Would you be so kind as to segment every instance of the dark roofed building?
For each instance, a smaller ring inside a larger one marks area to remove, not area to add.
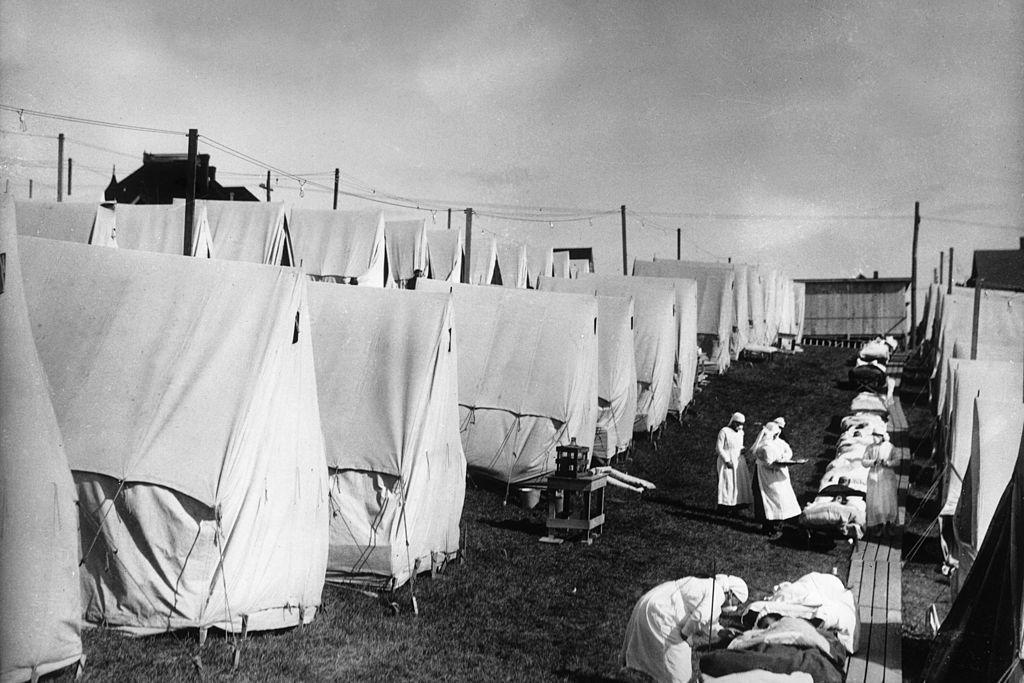
[[[975,250],[973,259],[972,272],[965,285],[972,288],[978,278],[983,279],[982,288],[987,289],[992,289],[1018,291],[1024,291],[1024,237],[1020,237],[1020,250]]]
[[[187,154],[158,154],[144,153],[142,166],[120,181],[113,177],[105,192],[105,200],[121,203],[150,204],[171,204],[175,198],[186,198],[188,159]],[[216,168],[210,165],[209,154],[198,154],[197,159],[195,195],[197,199],[236,201],[260,201],[244,186],[222,186],[216,179]]]

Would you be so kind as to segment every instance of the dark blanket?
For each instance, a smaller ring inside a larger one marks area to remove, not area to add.
[[[818,648],[792,645],[760,644],[745,650],[717,650],[704,655],[700,660],[700,668],[703,673],[715,677],[758,669],[784,674],[796,672],[810,673],[815,683],[844,683],[847,653],[833,633],[820,630],[829,642],[833,653],[831,659]]]

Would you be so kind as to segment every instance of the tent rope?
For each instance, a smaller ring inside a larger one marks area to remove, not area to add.
[[[126,480],[121,478],[113,497],[110,499],[110,504],[105,511],[97,526],[97,530],[92,539],[86,552],[79,561],[79,566],[82,567],[91,554],[101,534],[107,518],[110,512],[114,507],[117,499],[123,490]]]
[[[907,563],[911,561],[929,537],[929,535],[936,526],[940,518],[936,517],[914,545],[911,550],[901,561],[901,569],[906,566]]]

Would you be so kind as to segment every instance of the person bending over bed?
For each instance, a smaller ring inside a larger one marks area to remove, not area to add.
[[[686,683],[693,679],[691,639],[698,634],[705,633],[717,622],[727,597],[744,603],[748,594],[746,583],[738,577],[719,574],[712,578],[688,577],[660,584],[643,595],[634,606],[626,630],[619,662],[624,666],[644,672],[660,683]]]

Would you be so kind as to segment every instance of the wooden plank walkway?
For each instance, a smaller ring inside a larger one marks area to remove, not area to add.
[[[889,405],[889,432],[893,445],[900,457],[898,498],[899,506],[898,529],[894,538],[858,542],[853,551],[847,584],[853,592],[860,622],[859,651],[849,658],[847,670],[847,683],[902,683],[902,607],[901,538],[906,516],[905,508],[909,477],[908,427],[906,418],[899,400],[895,398]]]

